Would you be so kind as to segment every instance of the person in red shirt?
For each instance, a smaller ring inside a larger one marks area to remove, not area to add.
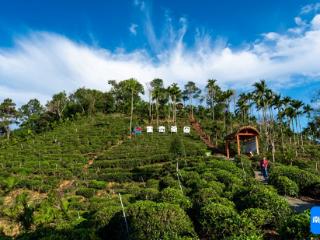
[[[262,157],[264,158],[260,161],[260,165],[262,174],[266,180],[268,177],[268,165],[269,163],[267,159],[265,158],[267,157]]]

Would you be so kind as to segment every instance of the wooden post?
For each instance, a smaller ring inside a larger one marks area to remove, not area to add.
[[[240,157],[241,152],[240,147],[240,139],[239,135],[236,135],[237,139],[237,146],[238,154]]]
[[[256,145],[256,149],[258,156],[260,154],[259,151],[259,145],[258,136],[255,136]]]
[[[226,152],[226,156],[228,160],[230,156],[229,155],[229,142],[230,141],[226,140],[226,146],[225,144]]]

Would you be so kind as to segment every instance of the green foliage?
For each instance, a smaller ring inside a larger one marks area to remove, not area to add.
[[[169,152],[174,158],[181,157],[185,156],[185,148],[183,143],[181,139],[182,138],[178,136],[180,135],[173,135],[172,140],[170,144],[170,147]]]
[[[199,222],[200,222],[201,228],[205,235],[212,239],[225,239],[232,236],[247,235],[258,233],[253,223],[249,219],[245,218],[241,218],[234,208],[218,203],[209,203],[208,205],[204,206],[201,210]]]
[[[258,228],[260,228],[267,225],[271,223],[272,219],[272,213],[270,210],[258,208],[246,208],[241,214],[242,217],[249,219],[251,219],[253,224]]]
[[[4,99],[2,103],[0,105],[0,130],[4,132],[6,134],[7,138],[8,140],[10,136],[10,125],[17,122],[16,120],[18,116],[18,113],[15,107],[16,107],[16,104],[14,103],[12,99],[6,98],[8,99]]]
[[[159,192],[158,189],[154,188],[144,188],[136,195],[136,199],[139,200],[149,200],[154,201],[158,200],[159,196]],[[177,189],[174,190],[177,191]]]
[[[104,189],[106,186],[106,182],[102,181],[95,180],[91,180],[89,183],[89,188],[100,189]]]
[[[168,187],[175,188],[175,189],[179,189],[179,184],[177,179],[175,179],[172,177],[168,175],[169,176],[166,176],[160,179],[159,186],[159,190],[162,190]]]
[[[278,195],[276,191],[270,187],[267,187],[261,184],[253,185],[249,187],[240,191],[234,196],[233,201],[236,202],[238,209],[243,210],[249,208],[259,208],[263,209],[268,210],[272,213],[272,224],[275,226],[279,226],[286,219],[282,216],[288,216],[291,214],[291,210],[286,200]]]
[[[289,166],[279,165],[280,166],[275,166],[271,168],[271,173],[269,174],[275,178],[278,176],[285,176],[296,183],[299,187],[301,194],[304,194],[309,195],[308,191],[305,190],[313,184],[320,183],[320,178],[319,176],[309,172],[305,170],[300,169],[297,167],[293,166]]]
[[[299,192],[299,188],[297,184],[293,181],[288,178],[289,177],[283,176],[274,176],[272,173],[269,178],[269,183],[273,185],[277,188],[279,194],[287,196],[297,196]]]
[[[295,214],[289,217],[287,221],[283,226],[281,229],[280,233],[282,238],[285,239],[291,239],[295,240],[302,239],[309,239],[309,238],[314,236],[314,235],[310,233],[310,212],[311,211],[307,210],[302,213],[299,214]]]
[[[93,197],[95,193],[95,190],[91,188],[85,188],[83,187],[81,188],[76,191],[76,195],[85,196],[83,197],[89,198]]]
[[[160,193],[159,201],[164,202],[175,204],[179,205],[182,209],[186,210],[190,208],[192,204],[191,205],[191,201],[187,198],[189,197],[184,196],[182,192],[176,189],[171,188],[167,188],[163,190]]]
[[[123,217],[120,215],[115,218],[113,224],[110,225],[109,232],[111,239],[144,239],[149,240],[168,239],[182,239],[184,238],[197,239],[193,226],[191,221],[184,211],[176,205],[165,203],[157,203],[149,201],[139,201],[128,206],[126,213],[129,230],[128,236],[127,235]],[[124,228],[120,228],[121,225]]]

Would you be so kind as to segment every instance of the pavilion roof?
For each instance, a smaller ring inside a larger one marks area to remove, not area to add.
[[[246,137],[254,136],[258,136],[260,135],[258,130],[254,127],[249,125],[245,126],[243,126],[237,129],[238,130],[230,134],[225,137],[226,140],[232,140],[236,139],[237,135],[242,136],[248,136]]]

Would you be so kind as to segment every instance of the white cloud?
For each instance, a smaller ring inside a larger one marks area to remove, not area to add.
[[[317,14],[312,20],[311,22],[312,28],[317,30],[318,29],[319,31],[320,27],[320,14]]]
[[[241,49],[235,50],[228,46],[226,42],[220,39],[216,40],[207,34],[196,34],[194,47],[188,47],[183,39],[187,29],[186,19],[181,19],[179,29],[175,28],[171,25],[167,26],[167,35],[161,39],[153,39],[155,45],[161,46],[155,58],[142,49],[138,49],[132,52],[121,49],[113,52],[109,50],[72,41],[65,36],[46,32],[34,32],[27,36],[15,40],[15,45],[9,49],[0,47],[0,96],[13,98],[20,103],[25,102],[30,98],[37,97],[44,101],[48,99],[52,94],[62,90],[69,92],[79,87],[97,88],[103,90],[108,88],[107,80],[113,79],[120,80],[135,77],[144,84],[157,77],[164,79],[166,84],[177,82],[182,86],[188,81],[194,81],[204,88],[208,78],[217,78],[220,85],[243,89],[250,88],[252,83],[265,78],[272,87],[288,87],[299,84],[297,76],[301,76],[305,79],[316,81],[320,76],[320,38],[319,15],[317,15],[309,22],[296,19],[297,25],[295,29],[300,30],[293,33],[290,29],[285,33],[278,33],[272,32],[262,34],[263,38],[259,39]],[[148,26],[153,29],[152,23]],[[163,39],[168,39],[165,43]]]
[[[138,25],[133,23],[132,23],[129,28],[130,33],[134,35],[137,35],[137,31]]]

